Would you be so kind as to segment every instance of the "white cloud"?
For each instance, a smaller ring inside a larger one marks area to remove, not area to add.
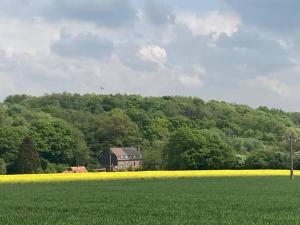
[[[291,93],[290,92],[289,86],[285,83],[276,78],[272,77],[260,76],[254,79],[245,81],[244,84],[249,87],[256,88],[264,89],[267,91],[275,93],[280,96],[282,97],[286,97],[290,96]]]
[[[287,40],[281,39],[276,40],[278,41],[278,43],[283,50],[287,50],[292,47],[292,46],[291,42],[290,44]]]
[[[177,15],[176,21],[177,23],[185,25],[194,35],[199,36],[208,35],[212,34],[217,39],[219,35],[224,34],[230,37],[234,33],[238,31],[238,27],[241,23],[240,19],[236,15],[226,14],[221,14],[216,11],[211,11],[204,14],[184,13]]]
[[[198,92],[201,77],[196,70],[185,76],[184,68],[163,66],[160,70],[153,70],[139,71],[131,68],[120,61],[118,57],[114,56],[106,60],[99,61],[88,58],[65,58],[52,55],[45,57],[30,57],[22,55],[9,58],[0,58],[0,100],[11,94],[22,94],[41,95],[47,93],[60,92],[64,91],[74,93],[122,93],[148,95],[193,95]],[[105,88],[102,91],[101,87]]]
[[[196,66],[195,65],[191,73],[192,74],[187,75],[187,74],[182,75],[178,75],[178,81],[183,85],[187,87],[198,87],[203,85],[204,84],[204,80],[203,78],[205,74],[205,70],[202,67]]]
[[[54,25],[45,23],[40,21],[36,21],[30,22],[26,21],[2,19],[0,21],[0,48],[5,51],[7,56],[11,56],[15,54],[27,54],[32,55],[45,54],[49,54],[49,48],[50,44],[53,40],[59,36],[59,28],[56,28]]]
[[[181,75],[178,77],[178,80],[184,85],[189,87],[192,86],[200,86],[204,83],[203,82],[199,77],[195,75],[191,76],[187,76]]]
[[[158,64],[162,65],[166,62],[167,58],[167,54],[165,49],[159,46],[155,45],[146,45],[140,48],[138,53],[142,60],[154,62]]]

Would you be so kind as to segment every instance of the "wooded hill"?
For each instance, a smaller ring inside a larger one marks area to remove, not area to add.
[[[261,107],[254,109],[248,106],[215,101],[205,102],[199,98],[185,97],[144,97],[136,95],[102,95],[88,94],[84,95],[63,93],[36,97],[21,95],[9,96],[0,106],[0,164],[0,168],[7,167],[8,172],[13,173],[15,169],[15,163],[22,140],[26,137],[31,137],[40,157],[41,165],[40,172],[59,172],[69,165],[86,165],[90,169],[100,167],[99,158],[102,152],[107,150],[111,146],[131,146],[140,147],[143,153],[143,169],[147,170],[164,169],[210,169],[233,168],[287,168],[288,156],[288,135],[293,134],[296,139],[294,144],[296,151],[300,149],[300,120],[300,113],[288,113],[280,110]],[[297,160],[296,166],[300,165]]]

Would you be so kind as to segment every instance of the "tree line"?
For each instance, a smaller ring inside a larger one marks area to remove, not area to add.
[[[101,155],[112,146],[132,146],[139,147],[143,153],[143,169],[147,170],[170,169],[238,169],[288,168],[288,135],[293,134],[296,138],[300,136],[300,113],[291,113],[265,107],[254,109],[248,106],[216,101],[210,101],[206,102],[198,98],[174,96],[154,97],[144,97],[137,95],[107,95],[85,94],[85,95],[62,93],[38,97],[23,95],[8,96],[0,106],[0,173],[20,173],[20,155],[30,145],[37,159],[33,172],[60,172],[70,165],[85,165],[91,170],[101,167],[100,162]],[[299,143],[294,142],[295,149],[299,148]],[[296,167],[300,165],[296,160]]]

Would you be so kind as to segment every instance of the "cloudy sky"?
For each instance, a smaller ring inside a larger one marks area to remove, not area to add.
[[[252,106],[266,105],[291,111],[300,111],[300,22],[300,0],[184,0],[30,0],[0,0],[0,100],[11,94],[23,93],[34,95],[57,92],[98,93],[129,93],[154,96],[171,95],[197,96],[206,100],[213,99],[224,100],[230,102],[248,104]]]

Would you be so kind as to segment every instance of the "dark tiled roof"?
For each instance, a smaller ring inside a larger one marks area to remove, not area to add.
[[[138,148],[130,147],[124,147],[120,148],[112,148],[110,149],[112,153],[113,153],[118,157],[116,158],[121,158],[122,155],[122,157],[126,156],[129,157],[126,159],[141,159],[141,153],[136,149]]]

